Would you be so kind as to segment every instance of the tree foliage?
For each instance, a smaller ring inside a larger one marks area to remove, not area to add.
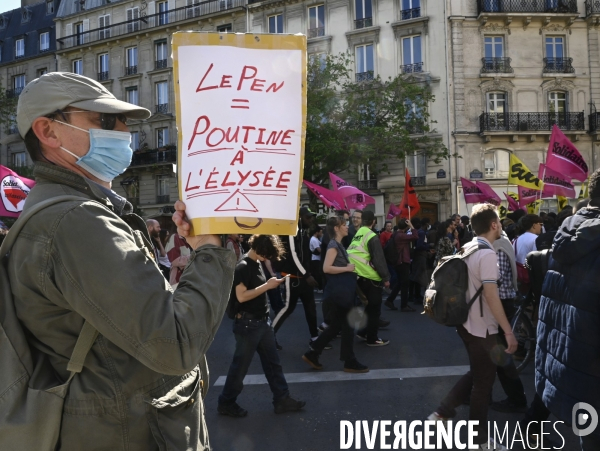
[[[18,97],[16,96],[7,96],[5,90],[0,88],[0,126],[4,132],[10,126],[16,124],[16,112]]]
[[[408,153],[421,152],[438,162],[450,156],[441,139],[432,136],[436,131],[432,128],[428,109],[435,99],[427,85],[410,76],[402,75],[384,81],[378,76],[366,81],[356,82],[353,78],[353,58],[347,53],[320,58],[312,58],[308,64],[307,121],[305,163],[305,179],[321,184],[328,182],[328,172],[356,171],[359,164],[369,164],[371,173],[387,171],[389,163],[397,159],[403,160]]]

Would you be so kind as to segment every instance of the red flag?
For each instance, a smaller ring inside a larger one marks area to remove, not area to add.
[[[518,187],[519,201],[519,206],[521,209],[525,208],[529,204],[536,201],[540,196],[540,191],[524,187],[519,185]]]
[[[584,182],[587,178],[589,169],[585,161],[579,151],[573,144],[555,124],[552,130],[546,161],[546,167],[572,179],[574,178]]]
[[[22,177],[17,174],[13,171],[5,167],[0,165],[0,196],[2,201],[0,205],[0,216],[9,217],[18,217],[22,210],[26,199],[31,189],[35,184],[35,181]]]
[[[520,209],[519,205],[515,199],[514,199],[505,192],[502,194],[504,194],[507,200],[508,204],[508,210],[513,212],[518,210]]]
[[[420,204],[415,190],[412,184],[410,175],[408,169],[405,169],[405,184],[403,196],[399,206],[400,208],[400,212],[399,214],[401,217],[408,218],[412,217],[417,214],[420,209]]]
[[[574,186],[571,182],[571,179],[567,176],[550,168],[546,165],[540,163],[538,178],[544,182],[544,185],[542,193],[542,197],[551,197],[555,195],[563,196],[569,198],[575,198],[577,197]]]
[[[461,178],[461,182],[466,203],[476,204],[485,201],[485,196],[482,192],[479,186],[472,182],[462,177]]]
[[[312,183],[305,180],[302,181],[310,191],[325,204],[328,208],[334,208],[338,210],[341,210],[345,208],[343,200],[339,194],[335,192]]]
[[[481,201],[491,203],[495,205],[500,205],[501,199],[499,195],[487,184],[477,180],[476,184],[481,190],[483,194],[482,195]]]
[[[375,203],[375,199],[334,174],[330,172],[329,174],[332,185],[335,191],[343,198],[344,198],[347,206],[352,209],[364,209],[366,205]]]
[[[401,213],[401,211],[396,205],[392,203],[389,208],[386,218],[387,219],[392,219],[397,216]]]

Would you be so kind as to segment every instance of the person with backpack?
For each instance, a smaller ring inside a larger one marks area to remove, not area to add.
[[[434,267],[436,267],[444,257],[455,254],[456,253],[458,241],[454,239],[455,223],[450,218],[439,225],[438,228],[436,238],[436,253],[434,263]]]
[[[410,247],[412,242],[418,240],[418,235],[417,231],[409,220],[402,218],[399,222],[398,226],[399,230],[395,234],[391,245],[395,246],[397,256],[394,266],[397,276],[397,282],[384,304],[389,310],[399,310],[394,304],[395,299],[400,292],[401,294],[401,312],[413,312],[416,310],[408,304],[411,264]]]
[[[229,369],[224,387],[218,401],[218,414],[236,417],[245,417],[248,412],[237,404],[237,399],[243,388],[243,382],[255,353],[259,354],[263,370],[273,394],[274,409],[276,414],[300,410],[306,403],[290,398],[289,389],[282,368],[276,346],[275,337],[269,315],[269,305],[266,292],[280,286],[285,279],[271,278],[267,281],[260,262],[268,260],[279,260],[285,251],[283,245],[276,235],[254,235],[249,239],[250,250],[236,266],[230,300],[233,311],[227,313],[234,316],[233,331],[236,343],[233,360]]]
[[[518,226],[522,233],[514,240],[513,245],[515,251],[519,289],[522,294],[526,295],[529,290],[529,274],[524,262],[529,252],[537,250],[536,241],[542,231],[543,225],[542,219],[538,215],[532,214],[528,214],[521,217],[518,222]]]
[[[497,282],[499,278],[496,253],[492,245],[501,235],[502,228],[494,204],[478,204],[473,207],[471,218],[471,225],[477,236],[460,251],[468,255],[464,259],[468,272],[468,281],[466,299],[470,299],[472,303],[464,323],[457,326],[457,331],[465,346],[469,357],[470,371],[459,380],[428,419],[435,421],[446,421],[456,416],[455,409],[470,398],[470,410],[469,419],[479,421],[475,429],[477,435],[474,440],[480,450],[504,450],[508,448],[498,445],[494,448],[487,447],[488,437],[487,421],[489,402],[496,373],[496,366],[503,363],[505,356],[514,352],[518,345],[499,298]],[[508,347],[504,348],[498,341],[498,327],[504,331]],[[436,301],[442,302],[443,287],[436,284]],[[448,280],[444,283],[452,287],[456,280]],[[435,272],[441,271],[450,261],[442,264]],[[505,348],[504,352],[497,351]]]

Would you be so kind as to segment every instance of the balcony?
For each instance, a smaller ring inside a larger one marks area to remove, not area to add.
[[[308,29],[308,34],[307,39],[321,37],[325,36],[325,28],[323,27],[320,27],[316,28]]]
[[[15,60],[18,59],[24,58],[25,56],[25,54],[23,53],[18,53],[20,54],[15,54]]]
[[[551,131],[553,125],[557,125],[560,129],[568,131],[585,130],[585,122],[584,113],[567,113],[563,112],[555,113],[529,113],[483,113],[480,117],[480,132],[512,132]]]
[[[495,57],[491,58],[482,58],[483,68],[482,66],[481,72],[482,74],[495,73],[514,73],[513,69],[511,66],[511,58],[506,58]]]
[[[125,75],[127,76],[132,75],[136,75],[137,73],[137,65],[133,65],[135,66],[129,66],[125,68]]]
[[[600,14],[600,0],[586,0],[585,2],[586,16],[589,16],[595,14]]]
[[[241,8],[245,7],[245,0],[210,0],[204,2],[174,9],[167,12],[162,12],[118,23],[112,25],[74,34],[57,39],[61,50],[95,42],[109,38],[113,38],[131,33],[135,33],[154,28],[163,26],[166,17],[169,24],[190,20],[197,17],[206,16],[232,9]]]
[[[370,17],[366,18],[358,19],[354,21],[355,25],[355,29],[359,29],[371,27],[373,26],[373,22],[372,17]]]
[[[358,183],[358,188],[361,189],[377,189],[377,182],[376,178],[371,180],[359,180]]]
[[[411,177],[411,182],[413,187],[422,186],[426,186],[426,176],[419,176],[417,177]]]
[[[165,104],[159,104],[155,106],[155,113],[157,114],[161,113],[163,114],[167,114],[169,111],[169,107],[168,103],[163,103]]]
[[[102,72],[98,72],[97,76],[97,80],[100,81],[105,81],[109,79],[109,73],[108,71],[104,71]]]
[[[6,97],[9,98],[13,98],[18,97],[24,88],[25,87],[20,87],[10,90],[6,90]]]
[[[597,112],[595,112],[589,115],[590,132],[593,133],[598,133],[600,130],[600,114]]]
[[[135,166],[149,165],[169,163],[177,163],[177,151],[175,146],[166,146],[164,151],[156,149],[144,151],[138,151],[134,152],[130,166],[130,167]]]
[[[546,13],[569,14],[577,14],[577,0],[478,0],[478,14],[487,13]]]
[[[360,73],[356,73],[356,82],[369,81],[374,79],[374,71],[370,70],[365,72]]]
[[[544,64],[543,73],[554,73],[571,74],[575,73],[575,69],[572,65],[573,58],[543,58]]]
[[[170,195],[157,195],[156,198],[156,202],[157,204],[164,203],[169,203],[170,201]]]
[[[421,73],[423,70],[423,62],[418,62],[420,63],[406,64],[401,66],[402,73],[406,74],[409,73]]]
[[[167,67],[167,59],[164,59],[160,60],[156,60],[155,63],[155,70],[168,68]]]
[[[423,120],[422,119],[412,118],[413,119],[408,119],[406,124],[405,127],[409,134],[413,135],[416,134],[424,134],[425,130],[425,125]]]
[[[401,20],[408,20],[421,17],[421,9],[419,8],[411,8],[413,9],[409,9],[403,10],[401,12]]]

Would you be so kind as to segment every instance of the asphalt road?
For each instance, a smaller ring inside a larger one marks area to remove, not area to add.
[[[355,350],[358,360],[376,371],[347,380],[335,380],[348,374],[342,372],[343,364],[339,359],[339,339],[334,340],[332,350],[324,351],[320,360],[324,367],[322,371],[313,370],[300,358],[307,349],[309,335],[301,304],[278,332],[278,339],[283,348],[280,355],[293,397],[306,401],[306,406],[301,412],[278,415],[274,414],[271,393],[267,384],[246,385],[237,402],[250,412],[246,418],[223,417],[217,414],[217,400],[222,387],[223,378],[227,373],[234,351],[234,338],[231,329],[232,321],[225,317],[208,355],[211,387],[205,401],[207,422],[213,451],[331,451],[340,449],[340,421],[367,420],[372,428],[374,420],[400,421],[425,420],[458,379],[464,369],[458,367],[468,365],[467,354],[461,341],[454,329],[439,325],[420,313],[421,307],[414,313],[390,311],[383,307],[383,317],[392,321],[391,325],[380,333],[380,337],[390,339],[390,345],[373,349],[356,339]],[[552,431],[552,425],[546,427],[552,434],[548,436],[559,448],[565,442],[562,450],[575,451],[579,449],[578,440],[569,427],[559,423],[556,428],[560,435]],[[512,439],[517,422],[523,414],[503,414],[490,410],[489,419],[503,429],[506,423]],[[529,402],[533,397],[534,389],[533,361],[521,374]],[[255,356],[248,374],[259,377],[263,374],[259,358]],[[360,448],[354,443],[351,449],[381,449],[379,435],[373,448],[368,448],[363,434]],[[493,391],[494,401],[506,398],[497,379]],[[455,421],[468,419],[468,407],[459,407]],[[520,450],[525,449],[517,440],[511,449]],[[321,306],[317,303],[317,308],[321,322]],[[461,437],[466,441],[466,433],[463,427]],[[394,443],[393,431],[388,443]],[[405,449],[415,449],[408,442]],[[552,449],[551,445],[544,443],[545,448]],[[550,421],[558,421],[552,415]]]

